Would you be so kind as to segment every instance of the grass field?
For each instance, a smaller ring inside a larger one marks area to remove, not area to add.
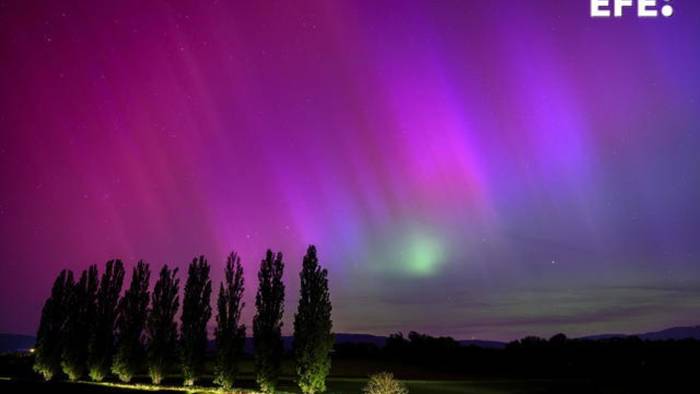
[[[382,363],[377,360],[335,362],[331,375],[327,381],[327,394],[361,394],[368,375],[384,370],[398,372],[402,376],[411,378],[403,380],[410,394],[574,394],[673,393],[690,392],[685,389],[698,383],[689,375],[658,376],[651,374],[628,375],[605,381],[586,379],[571,380],[551,379],[525,379],[474,377],[460,379],[446,374],[439,374],[434,371],[428,376],[418,368],[406,365]],[[73,383],[62,381],[43,383],[31,370],[31,358],[6,355],[0,358],[0,394],[19,393],[70,393],[85,394],[89,393],[136,394],[163,393],[182,394],[186,393],[223,394],[211,384],[212,376],[203,377],[204,386],[193,389],[181,387],[182,377],[176,374],[165,377],[164,386],[153,386],[146,375],[137,376],[133,384],[79,382]],[[252,361],[242,362],[241,378],[236,383],[237,393],[256,393]],[[292,378],[294,371],[290,363],[285,363],[283,370],[285,378],[280,381],[280,394],[300,393]]]
[[[564,393],[581,394],[599,393],[614,394],[632,392],[625,389],[610,387],[603,387],[589,382],[581,381],[516,380],[474,380],[444,381],[410,380],[404,382],[409,389],[410,394],[545,394]],[[100,394],[126,394],[140,392],[145,394],[152,393],[176,393],[180,394],[184,392],[205,394],[222,392],[210,387],[202,387],[189,390],[175,386],[165,386],[158,388],[148,385],[97,384],[88,382],[71,383],[67,382],[53,382],[49,383],[21,381],[0,379],[0,390],[3,394],[16,393],[68,393],[85,394],[89,393]],[[358,378],[330,378],[328,384],[328,394],[359,394],[366,380]],[[300,393],[291,381],[281,381],[280,390],[286,393]],[[252,387],[253,381],[242,381],[243,386]],[[253,393],[252,388],[241,392]]]

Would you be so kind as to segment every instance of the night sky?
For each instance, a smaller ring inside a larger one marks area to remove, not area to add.
[[[700,322],[700,2],[674,0],[674,17],[640,20],[632,12],[620,19],[590,19],[588,0],[486,1],[248,1],[75,1],[0,1],[0,332],[34,334],[45,297],[56,274],[63,268],[78,270],[121,257],[129,270],[142,257],[156,270],[165,263],[185,268],[195,255],[204,254],[212,265],[215,289],[222,278],[226,254],[235,249],[242,257],[247,285],[244,321],[250,326],[258,265],[267,247],[285,252],[287,297],[284,332],[289,334],[297,297],[301,256],[311,242],[318,247],[321,264],[329,269],[335,331],[380,334],[413,330],[462,338],[509,340],[526,335],[632,333]]]

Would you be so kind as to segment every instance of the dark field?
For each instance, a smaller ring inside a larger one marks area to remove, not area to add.
[[[608,342],[554,341],[512,344],[506,350],[488,350],[472,348],[456,348],[455,353],[432,345],[427,352],[417,349],[402,353],[392,354],[389,349],[367,351],[336,351],[330,376],[327,382],[327,392],[331,394],[360,394],[369,375],[383,371],[390,371],[405,383],[411,394],[555,394],[688,393],[698,393],[700,389],[696,376],[700,362],[699,343],[694,341],[668,342],[644,342],[636,340],[619,340]],[[55,382],[45,383],[32,371],[32,355],[16,353],[0,355],[0,393],[127,393],[144,392],[175,393],[196,392],[200,393],[219,392],[212,383],[212,376],[205,376],[197,388],[187,390],[182,387],[182,378],[178,374],[168,375],[159,389],[151,386],[145,373],[136,377],[133,385]],[[235,385],[239,393],[256,391],[252,359],[248,358],[241,363],[241,375]],[[283,364],[283,376],[279,387],[280,393],[300,393],[291,378],[294,374],[294,364],[288,357]],[[210,363],[208,370],[214,369]]]
[[[647,392],[651,393],[678,392],[684,391],[665,391],[660,388],[648,387],[637,387],[614,384],[603,385],[582,381],[554,381],[534,380],[530,381],[500,380],[471,380],[469,381],[404,381],[412,394],[504,394],[595,393],[630,393]],[[87,383],[78,383],[56,382],[49,383],[25,381],[14,381],[0,380],[0,393],[73,393],[77,394],[90,393],[98,394],[103,393],[120,393],[127,394],[139,391],[143,393],[183,393],[182,389],[168,390],[132,389]],[[332,378],[329,382],[327,393],[334,394],[360,393],[366,379],[359,378]],[[288,393],[296,393],[300,392],[289,382],[283,382],[281,390]],[[217,392],[214,388],[202,388],[191,391],[200,393]],[[252,386],[253,382],[249,380],[244,386]]]

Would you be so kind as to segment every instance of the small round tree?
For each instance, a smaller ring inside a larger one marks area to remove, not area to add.
[[[371,376],[367,384],[363,389],[363,394],[408,394],[408,389],[399,381],[395,379],[391,373],[383,372]]]

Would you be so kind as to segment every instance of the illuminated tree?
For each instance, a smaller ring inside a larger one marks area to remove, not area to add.
[[[325,391],[325,382],[331,366],[330,353],[333,346],[334,338],[332,334],[331,305],[328,287],[327,271],[319,266],[315,248],[312,244],[303,259],[303,266],[300,275],[301,282],[300,295],[297,312],[294,321],[294,352],[299,386],[303,393],[313,394]]]
[[[109,374],[114,350],[114,334],[115,322],[117,311],[117,305],[123,283],[124,275],[124,268],[121,260],[111,260],[106,263],[105,271],[101,277],[99,289],[97,293],[97,309],[94,327],[89,345],[89,356],[88,360],[89,372],[90,377],[95,381],[101,381]]]
[[[160,271],[160,276],[154,287],[151,299],[151,308],[148,315],[146,327],[147,337],[147,358],[149,374],[154,384],[159,384],[167,371],[173,363],[177,341],[177,326],[174,319],[179,307],[179,281],[176,277],[178,272],[177,268],[170,270],[166,264]]]
[[[142,337],[146,322],[149,299],[149,291],[150,269],[148,264],[139,261],[133,271],[130,285],[121,299],[118,306],[118,313],[116,325],[117,329],[116,351],[112,367],[112,371],[124,382],[129,382],[141,366],[144,358],[145,351]]]
[[[84,376],[87,369],[88,345],[86,338],[90,337],[96,312],[96,295],[98,287],[98,271],[96,265],[91,265],[88,270],[83,271],[78,282],[71,287],[67,297],[66,319],[64,329],[64,344],[62,348],[62,360],[61,365],[64,373],[73,381],[77,380]]]
[[[185,286],[183,302],[183,310],[181,318],[181,334],[182,368],[185,385],[193,385],[198,378],[203,374],[207,343],[207,324],[211,316],[210,298],[212,290],[210,277],[210,267],[203,255],[198,258],[195,258],[189,266],[187,282]]]
[[[238,363],[243,351],[246,329],[245,325],[240,324],[241,311],[245,305],[241,300],[244,289],[243,271],[239,256],[234,251],[227,259],[225,275],[225,284],[221,283],[217,303],[217,316],[216,341],[217,353],[215,371],[215,382],[226,390],[230,390],[238,374]]]
[[[50,380],[61,371],[61,349],[63,330],[66,318],[66,309],[67,299],[70,289],[73,285],[73,273],[63,269],[54,281],[50,297],[45,301],[42,311],[40,323],[38,331],[34,354],[35,358],[33,368],[36,372],[40,373],[45,380]]]
[[[371,376],[367,384],[363,389],[363,394],[408,394],[407,388],[399,381],[395,379],[391,373],[383,372]]]
[[[283,353],[283,344],[281,334],[284,297],[284,285],[282,281],[284,266],[281,252],[273,256],[272,250],[267,250],[266,258],[262,260],[258,275],[259,285],[256,296],[256,307],[257,311],[253,321],[253,328],[255,351],[256,380],[262,391],[268,393],[275,392],[281,369],[281,361]]]

